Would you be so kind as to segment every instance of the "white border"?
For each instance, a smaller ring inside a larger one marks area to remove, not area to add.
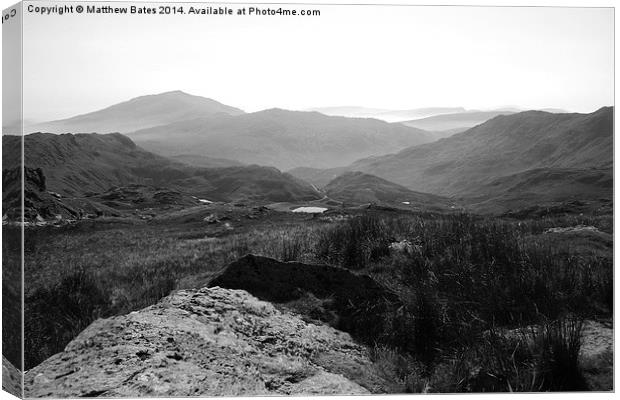
[[[616,2],[612,0],[442,0],[395,0],[391,1],[383,0],[354,0],[350,1],[324,0],[315,1],[301,0],[273,0],[270,2],[330,4],[358,4],[395,5],[399,4],[406,5],[450,5],[501,6],[530,6],[541,7],[545,6],[560,7],[616,7]],[[577,400],[590,399],[610,399],[615,397],[615,393],[550,393],[548,394],[472,394],[464,395],[469,398],[498,399],[504,400],[521,399],[542,399],[550,396],[557,399]],[[14,0],[0,0],[0,7],[4,9],[14,4]],[[388,395],[380,397],[399,399],[410,398],[414,395]],[[16,398],[6,392],[2,391],[0,395],[0,400],[6,400]],[[315,396],[313,397],[300,397],[315,400],[324,400],[333,399],[333,397],[323,396]],[[432,395],[434,399],[453,399],[455,395]],[[347,396],[346,399],[357,400],[364,400],[369,396]],[[615,218],[615,207],[614,209],[614,232],[618,231],[620,224]],[[239,3],[243,1],[223,0],[218,0],[217,3]],[[249,398],[239,397],[240,400],[257,399],[270,399],[267,397],[253,397]],[[619,274],[615,273],[614,287],[618,289]],[[619,154],[617,150],[620,145],[618,141],[614,141],[614,154]],[[614,353],[614,365],[618,367],[618,352]],[[616,48],[618,41],[618,34],[615,30],[614,48]],[[618,176],[618,163],[614,163],[614,175]],[[617,375],[617,367],[614,379],[614,387],[617,388],[618,382]],[[617,254],[618,243],[614,240],[614,254]],[[614,343],[618,343],[618,333],[616,329]],[[616,259],[614,256],[614,268],[618,272]],[[619,83],[614,79],[615,93]],[[135,2],[147,2],[149,1],[137,0]],[[264,4],[271,1],[265,0]],[[618,109],[614,108],[615,114]],[[0,157],[2,152],[0,148]]]

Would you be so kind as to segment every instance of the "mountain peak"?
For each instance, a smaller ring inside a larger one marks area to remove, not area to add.
[[[210,98],[195,95],[185,92],[181,90],[172,90],[174,91],[169,91],[158,93],[139,96],[130,99],[128,102],[145,101],[159,99],[169,99],[173,100],[186,99],[194,99],[198,101],[207,101],[217,103],[216,101]],[[121,104],[126,104],[124,103],[118,103]]]
[[[173,91],[169,91],[160,93],[160,95],[191,95],[181,90],[175,90]]]
[[[104,109],[62,120],[45,123],[30,127],[27,131],[32,132],[36,130],[57,133],[63,133],[70,132],[74,133],[89,132],[106,133],[113,132],[128,133],[143,129],[184,121],[207,117],[220,114],[236,115],[245,114],[242,110],[229,106],[208,98],[192,95],[180,90],[166,92],[136,97],[124,102],[112,105]]]

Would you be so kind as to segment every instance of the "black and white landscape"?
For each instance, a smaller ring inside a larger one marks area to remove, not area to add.
[[[348,79],[334,63],[334,79],[320,104],[300,106],[305,91],[312,97],[312,86],[275,84],[274,92],[287,94],[280,104],[248,108],[249,99],[236,104],[200,89],[149,91],[67,115],[24,125],[24,137],[6,129],[3,138],[3,196],[4,302],[19,303],[20,289],[16,287],[20,230],[24,228],[24,352],[22,365],[19,337],[3,329],[3,385],[23,370],[26,397],[147,397],[489,392],[613,391],[613,179],[614,103],[608,68],[562,72],[575,77],[575,88],[561,102],[563,87],[538,81],[530,103],[512,83],[494,93],[491,83],[479,82],[480,93],[467,92],[468,85],[450,90],[440,85],[453,79],[436,75],[416,81],[421,93],[409,95],[411,106],[400,101],[410,75],[399,75],[404,84],[375,91],[376,104],[333,107],[332,98],[353,100],[337,82]],[[542,47],[570,43],[575,50],[592,51],[591,41],[607,39],[610,10],[485,9],[429,8],[429,18],[458,11],[488,23],[490,15],[534,24],[540,17],[563,33],[575,21],[597,21],[597,31],[578,43],[569,36],[538,37]],[[414,8],[393,7],[378,19],[406,25],[419,17]],[[300,32],[316,24],[331,24],[329,14],[343,8],[324,6],[325,22],[303,20]],[[19,326],[19,311],[6,307],[2,314],[8,327]],[[446,96],[442,104],[422,83],[430,78]],[[393,71],[387,66],[367,80],[370,89]],[[527,36],[524,43],[506,42],[507,50],[520,51],[534,37]],[[512,88],[515,101],[490,95]],[[58,94],[62,107],[75,107],[71,97]],[[538,67],[549,74],[555,61],[542,61]],[[371,17],[357,7],[350,19]],[[367,45],[376,52],[385,47],[367,39]],[[306,71],[329,76],[315,65]],[[605,60],[609,47],[597,46]],[[290,21],[276,23],[282,30]],[[19,167],[24,146],[24,168]]]

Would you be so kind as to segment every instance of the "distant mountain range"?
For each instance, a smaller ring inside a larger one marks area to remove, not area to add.
[[[125,133],[146,150],[169,157],[184,157],[183,162],[197,162],[201,166],[210,166],[221,162],[206,162],[207,158],[227,159],[240,164],[259,164],[285,169],[301,166],[330,167],[347,164],[361,158],[397,151],[409,146],[430,142],[435,138],[426,132],[399,124],[391,124],[378,120],[327,116],[316,112],[303,112],[273,109],[247,114],[237,108],[231,107],[212,100],[177,91],[155,95],[139,97],[104,109],[64,120],[50,122],[29,127],[27,132],[76,133]]]
[[[31,127],[56,133],[93,131],[99,134],[64,134],[34,133],[25,138],[26,167],[41,169],[49,187],[67,196],[81,196],[88,192],[101,193],[113,187],[131,184],[165,186],[178,191],[224,201],[244,199],[267,201],[289,201],[318,199],[323,196],[311,184],[325,188],[330,196],[341,201],[366,202],[400,201],[401,196],[414,199],[427,193],[457,199],[475,209],[484,210],[522,206],[535,201],[561,201],[580,198],[611,198],[613,157],[613,108],[606,107],[590,114],[562,113],[558,110],[520,112],[515,107],[481,112],[457,107],[436,107],[398,111],[352,107],[324,108],[309,112],[272,109],[251,113],[208,99],[177,91],[136,98],[95,112]],[[19,153],[19,139],[6,136],[3,142],[5,170]],[[380,120],[396,118],[410,118],[402,123],[390,123]],[[324,115],[345,114],[351,117]],[[104,134],[114,131],[127,133]]]
[[[400,122],[410,126],[430,131],[462,131],[468,128],[479,124],[497,115],[505,115],[525,111],[516,107],[506,107],[489,110],[468,110],[463,107],[430,107],[405,110],[392,110],[351,106],[329,107],[313,108],[309,111],[316,111],[326,115],[335,116],[341,116],[353,118],[373,118],[391,122]],[[566,110],[547,108],[540,110],[553,113],[566,113]]]
[[[446,196],[465,198],[471,203],[479,204],[502,198],[506,207],[520,198],[533,202],[539,196],[539,200],[552,201],[588,197],[612,197],[613,137],[613,107],[605,107],[591,114],[557,114],[535,111],[499,116],[466,131],[438,141],[408,148],[394,154],[358,160],[347,167],[323,170],[298,168],[289,172],[318,186],[325,186],[333,177],[347,171],[359,171],[378,176],[413,190]]]
[[[180,91],[174,91],[153,95],[142,96],[106,108],[101,110],[65,119],[27,126],[25,132],[78,133],[126,133],[141,129],[218,114],[233,115],[240,115],[244,112],[237,108],[225,105],[214,100],[198,96],[194,96]]]
[[[434,138],[426,132],[399,124],[390,124],[379,120],[325,116],[316,112],[301,112],[278,109],[271,109],[259,112],[234,116],[226,115],[210,116],[137,131],[128,134],[139,145],[150,151],[167,156],[175,156],[181,154],[198,154],[210,157],[219,157],[239,161],[244,163],[274,166],[284,170],[300,166],[333,167],[350,163],[360,158],[396,151],[409,146],[430,142]]]
[[[419,108],[407,110],[392,110],[350,106],[342,107],[327,107],[315,108],[308,110],[319,112],[326,115],[335,116],[340,116],[354,118],[374,118],[383,120],[389,122],[400,122],[409,120],[423,118],[443,114],[459,113],[467,111],[462,107],[433,107]]]

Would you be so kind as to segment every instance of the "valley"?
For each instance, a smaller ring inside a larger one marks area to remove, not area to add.
[[[24,232],[25,359],[22,366],[17,352],[7,353],[7,361],[26,372],[26,393],[33,396],[350,394],[598,390],[613,390],[613,106],[588,114],[529,111],[487,115],[475,125],[440,138],[432,131],[357,115],[390,111],[353,108],[328,112],[356,114],[352,117],[276,109],[247,113],[238,108],[177,91],[133,99],[92,113],[42,124],[24,137],[3,135],[3,261],[6,277],[18,276],[20,232]],[[450,120],[452,114],[467,115],[466,109],[434,107],[398,113]],[[10,301],[21,291],[16,279],[3,279],[3,290]],[[3,334],[4,348],[18,348],[17,338]],[[18,315],[9,310],[4,318],[14,324]],[[185,383],[179,386],[168,381],[173,374]],[[22,143],[25,156],[23,169],[19,167]],[[76,376],[89,384],[71,385]]]

